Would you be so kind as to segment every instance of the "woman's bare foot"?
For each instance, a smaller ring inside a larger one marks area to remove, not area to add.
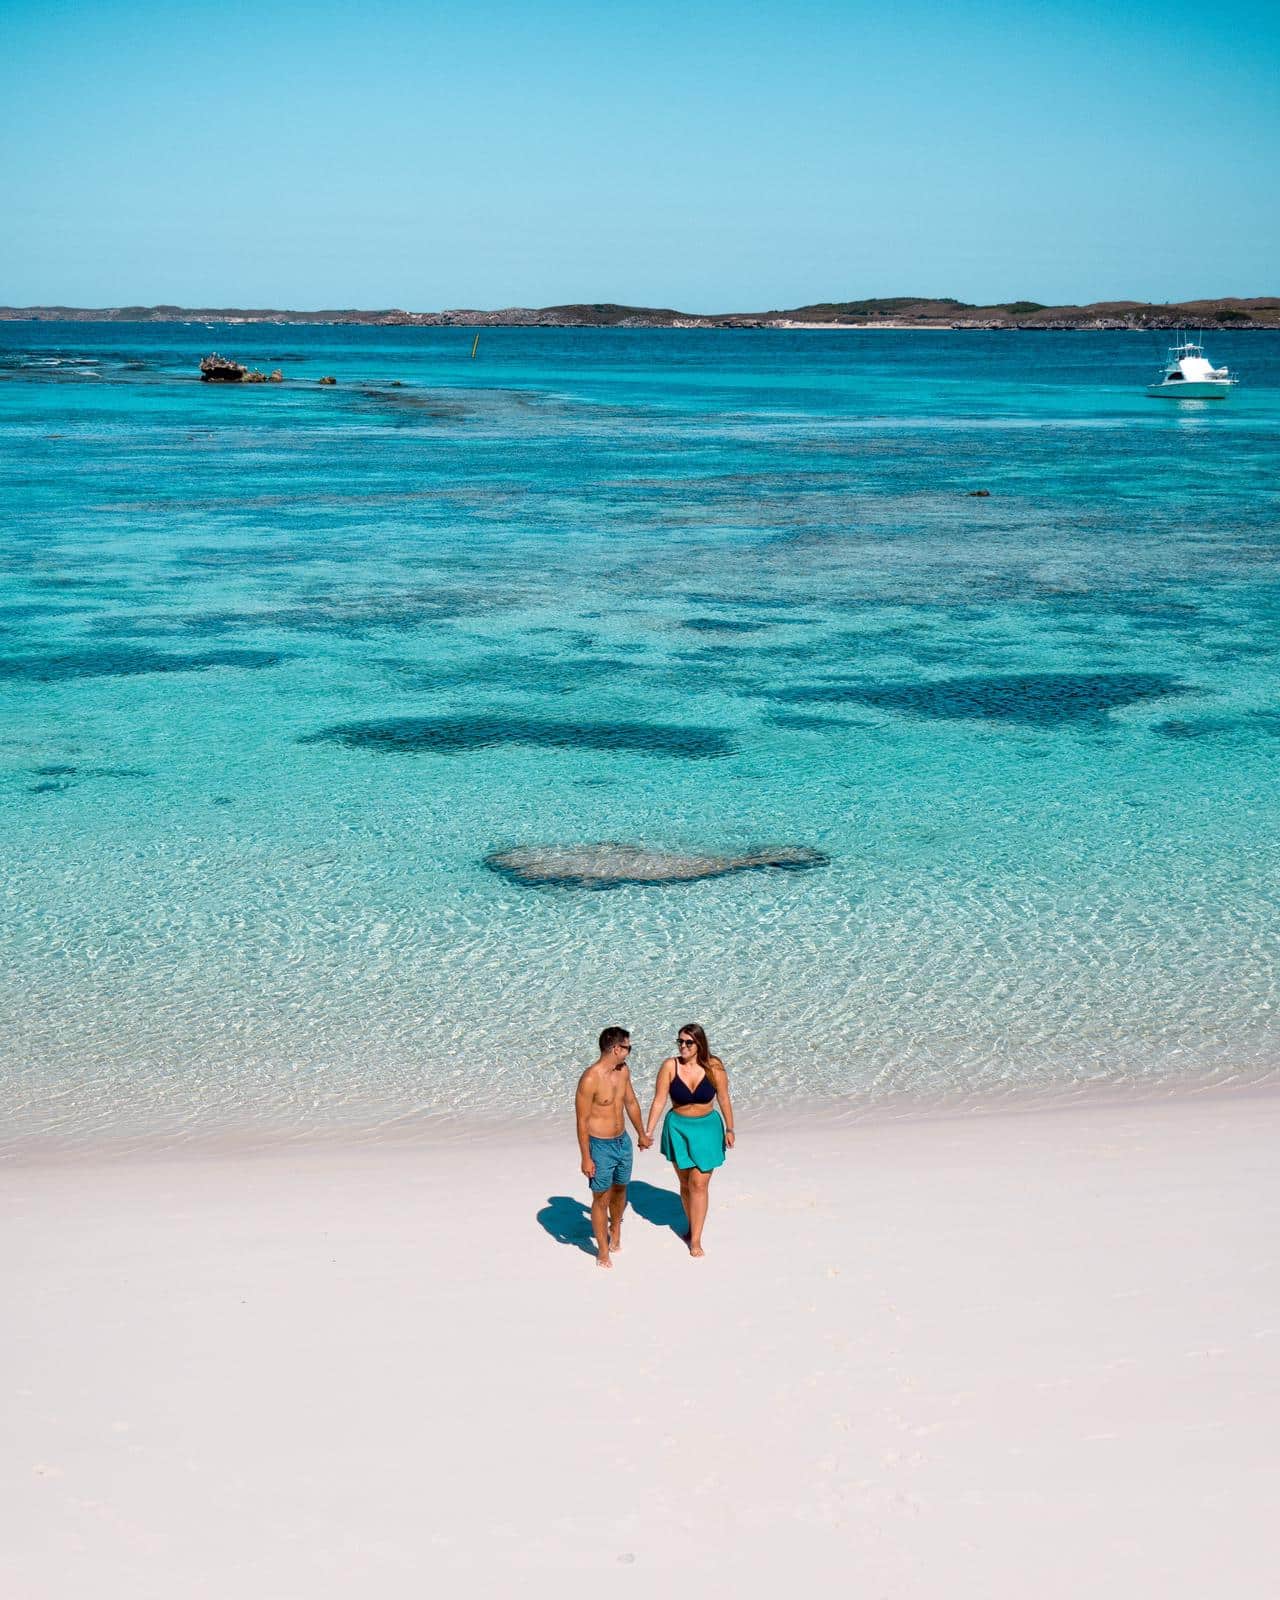
[[[597,1266],[602,1268],[611,1269],[612,1264],[609,1253],[607,1250],[597,1254],[596,1261]]]
[[[703,1257],[705,1253],[701,1244],[689,1240],[689,1252],[691,1256],[699,1258]]]

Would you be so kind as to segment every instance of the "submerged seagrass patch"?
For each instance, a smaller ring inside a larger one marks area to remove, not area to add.
[[[352,748],[404,754],[423,753],[457,754],[511,745],[573,750],[630,751],[676,759],[712,759],[731,755],[735,747],[723,733],[714,729],[650,723],[616,722],[584,723],[493,716],[468,718],[413,717],[341,724],[301,737],[300,743],[335,742]]]
[[[884,710],[947,720],[998,720],[1042,726],[1099,723],[1115,710],[1154,699],[1191,693],[1191,688],[1173,677],[1151,673],[1044,673],[957,677],[943,680],[878,684],[862,682],[805,686],[775,692],[770,698],[797,705],[863,704]]]
[[[204,671],[216,668],[259,670],[274,667],[287,658],[276,651],[245,649],[221,649],[195,653],[171,653],[139,647],[108,648],[59,651],[45,654],[0,657],[0,678],[43,683],[94,677],[119,677]]]

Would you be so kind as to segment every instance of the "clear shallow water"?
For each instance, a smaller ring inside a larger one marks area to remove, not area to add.
[[[1164,336],[712,333],[486,330],[473,363],[470,331],[0,324],[3,532],[0,536],[0,793],[5,941],[0,1108],[12,1139],[268,1119],[301,1129],[338,1118],[368,1126],[418,1112],[538,1110],[565,1091],[604,1022],[630,1024],[645,1079],[684,1020],[701,1019],[734,1069],[741,1098],[983,1094],[1084,1083],[1264,1080],[1278,1059],[1280,336],[1219,334],[1208,344],[1246,380],[1226,404],[1161,404],[1140,393],[1164,350]],[[484,867],[494,849],[607,840],[706,854],[792,844],[825,852],[829,866],[600,891],[523,888]],[[192,377],[209,348],[288,374],[285,386],[222,389]]]

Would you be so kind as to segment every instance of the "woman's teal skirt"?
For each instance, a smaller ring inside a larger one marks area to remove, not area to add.
[[[724,1122],[718,1110],[699,1117],[680,1116],[673,1110],[668,1110],[663,1125],[660,1148],[662,1155],[682,1170],[694,1168],[707,1173],[724,1163],[726,1150]]]

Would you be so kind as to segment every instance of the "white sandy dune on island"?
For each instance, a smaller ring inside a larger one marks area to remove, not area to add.
[[[294,1600],[421,1595],[436,1574],[483,1593],[516,1593],[514,1574],[610,1571],[634,1593],[681,1580],[710,1595],[827,1576],[845,1593],[881,1596],[1262,1597],[1280,1589],[1272,1518],[1280,1491],[1276,1170],[1280,1096],[1223,1093],[1059,1110],[762,1128],[740,1109],[740,1145],[714,1183],[705,1261],[693,1262],[678,1243],[670,1171],[653,1153],[638,1158],[634,1206],[613,1271],[592,1264],[572,1133],[215,1153],[20,1161],[5,1171],[1,1593],[9,1600]]]

